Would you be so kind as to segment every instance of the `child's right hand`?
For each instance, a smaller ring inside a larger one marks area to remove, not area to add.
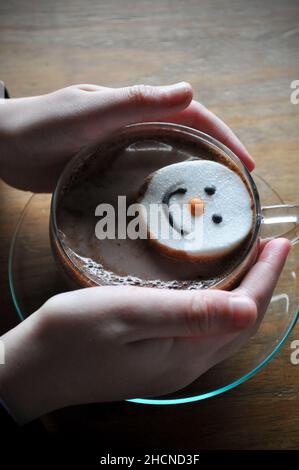
[[[250,171],[254,168],[254,161],[240,141],[229,127],[203,105],[192,99],[192,89],[190,84],[184,82],[168,86],[135,85],[119,88],[112,88],[87,84],[70,86],[45,95],[5,100],[0,98],[0,177],[9,184],[20,189],[38,192],[51,192],[55,187],[58,178],[67,162],[83,147],[90,144],[123,126],[139,122],[156,121],[174,122],[193,127],[211,135],[231,149],[247,166]]]

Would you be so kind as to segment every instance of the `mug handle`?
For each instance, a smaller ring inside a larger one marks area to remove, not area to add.
[[[284,204],[280,205],[262,206],[261,211],[262,215],[261,224],[261,238],[271,239],[279,237],[283,237],[289,239],[292,243],[294,245],[299,242],[299,205],[293,204]]]

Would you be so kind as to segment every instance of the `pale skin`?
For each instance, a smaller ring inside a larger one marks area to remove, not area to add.
[[[120,400],[128,398],[160,395],[177,390],[190,383],[211,367],[237,351],[256,330],[261,322],[290,249],[290,242],[283,238],[262,244],[258,260],[237,288],[230,292],[214,290],[200,291],[174,291],[134,287],[96,287],[63,293],[51,298],[27,319],[1,337],[6,349],[6,364],[0,366],[0,395],[18,422],[24,423],[55,409],[76,404]],[[135,86],[116,89],[90,85],[76,85],[41,96],[0,101],[0,176],[9,184],[21,189],[46,192],[54,189],[56,180],[65,164],[81,147],[124,125],[144,121],[162,121],[176,122],[197,128],[217,138],[234,151],[251,171],[254,167],[253,159],[235,135],[221,120],[192,98],[192,90],[190,84],[182,83],[175,86],[161,87]]]

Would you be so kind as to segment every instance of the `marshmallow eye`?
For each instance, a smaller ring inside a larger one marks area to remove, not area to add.
[[[216,191],[216,189],[215,185],[211,184],[206,186],[205,186],[204,190],[207,195],[210,196],[214,195]],[[218,225],[219,224],[222,222],[223,218],[221,214],[216,213],[212,215],[212,220],[214,223]]]
[[[216,224],[220,224],[222,222],[223,218],[221,215],[222,214],[216,214],[216,213],[212,215],[212,221]]]
[[[214,195],[216,191],[216,189],[215,185],[211,184],[206,186],[205,186],[204,190],[207,195],[210,196]]]

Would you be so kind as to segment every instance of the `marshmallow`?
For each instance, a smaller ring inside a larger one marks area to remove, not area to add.
[[[141,219],[153,244],[161,253],[181,259],[188,258],[198,260],[213,257],[220,257],[227,254],[235,249],[244,241],[251,231],[253,220],[252,198],[244,182],[238,174],[224,165],[210,160],[191,160],[170,165],[160,169],[149,176],[144,187],[144,191],[139,199]]]

